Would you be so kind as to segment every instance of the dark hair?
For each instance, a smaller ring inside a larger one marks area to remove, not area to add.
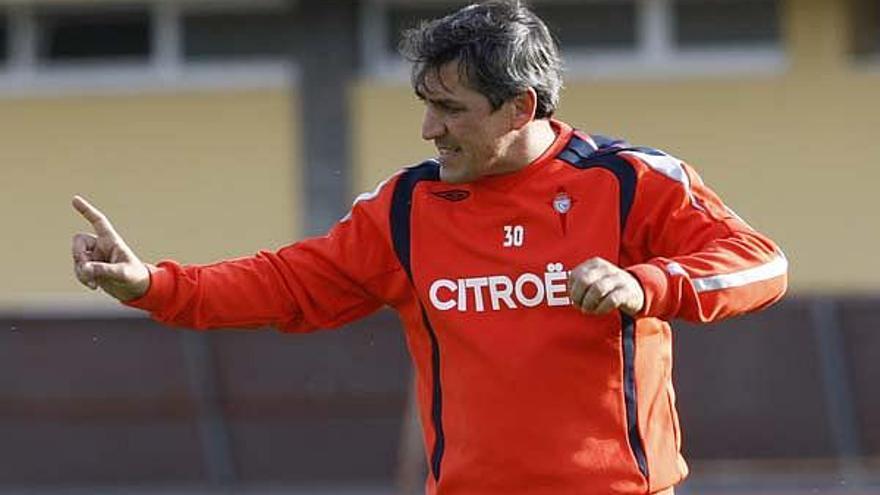
[[[505,102],[523,93],[531,86],[537,93],[536,118],[551,117],[556,109],[562,84],[561,78],[562,66],[556,44],[543,21],[518,1],[493,0],[465,7],[443,18],[424,22],[419,26],[404,32],[400,48],[402,55],[413,63],[412,84],[417,93],[423,93],[427,71],[436,71],[446,63],[458,61],[460,70],[465,75],[468,86],[487,97],[493,109],[497,109]]]

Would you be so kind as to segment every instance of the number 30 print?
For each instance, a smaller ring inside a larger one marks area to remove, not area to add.
[[[520,225],[510,226],[512,225],[504,225],[504,238],[503,247],[520,247],[523,245],[524,237],[524,228]]]

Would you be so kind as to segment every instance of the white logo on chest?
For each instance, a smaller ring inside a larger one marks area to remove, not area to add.
[[[562,263],[549,263],[544,274],[524,273],[513,279],[506,275],[493,275],[456,279],[439,279],[430,284],[429,297],[433,306],[440,311],[446,311],[454,308],[461,312],[472,311],[481,312],[502,310],[502,306],[508,309],[530,308],[545,304],[550,307],[571,305],[567,293],[567,281],[569,272],[565,270]]]

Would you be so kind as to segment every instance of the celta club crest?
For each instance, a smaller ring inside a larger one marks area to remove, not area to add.
[[[562,187],[559,187],[551,203],[552,207],[557,213],[559,217],[563,235],[567,235],[567,214],[571,209],[575,201]]]
[[[555,197],[553,201],[553,206],[556,211],[560,214],[566,214],[570,210],[571,206],[571,197],[565,192],[563,191],[558,193]]]

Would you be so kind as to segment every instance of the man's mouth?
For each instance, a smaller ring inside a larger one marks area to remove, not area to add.
[[[462,148],[455,146],[437,146],[438,153],[440,158],[442,162],[443,161],[460,152]]]

